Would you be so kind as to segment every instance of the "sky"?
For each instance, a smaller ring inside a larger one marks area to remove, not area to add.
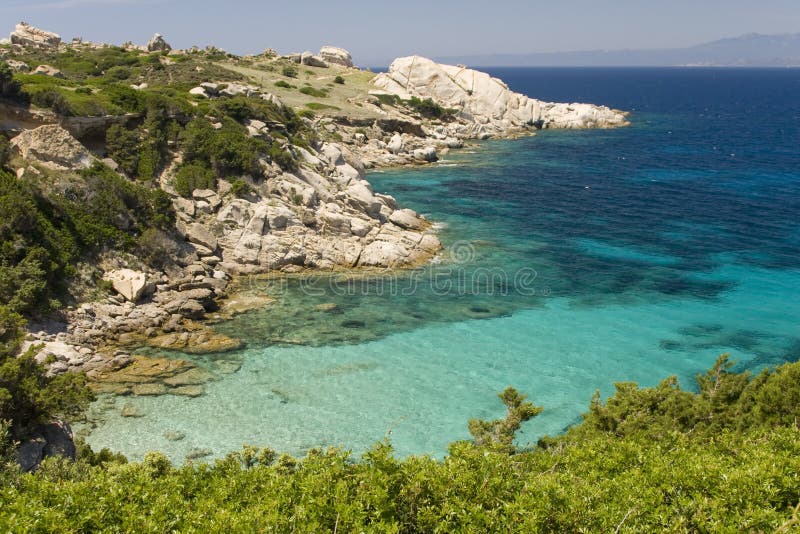
[[[10,33],[16,23],[22,20],[60,34],[66,41],[78,35],[90,41],[120,44],[129,40],[143,45],[155,32],[161,33],[175,49],[212,44],[236,54],[257,53],[271,47],[282,53],[317,49],[325,43],[349,49],[360,66],[382,66],[395,57],[416,54],[432,57],[501,53],[525,53],[609,49],[667,48],[687,46],[748,33],[800,33],[800,0],[490,0],[406,0],[391,2],[355,0],[296,0],[292,1],[250,0],[0,0],[0,34]]]

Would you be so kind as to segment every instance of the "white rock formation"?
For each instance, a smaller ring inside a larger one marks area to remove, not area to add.
[[[511,91],[505,83],[485,73],[460,66],[440,65],[431,60],[417,56],[396,59],[390,66],[388,72],[376,76],[372,83],[386,92],[407,100],[411,97],[429,98],[444,107],[458,110],[460,118],[476,123],[481,130],[491,134],[501,134],[512,130],[533,126],[539,128],[605,128],[622,126],[627,124],[624,112],[589,104],[560,104],[543,102]]]
[[[216,238],[222,258],[220,265],[230,273],[252,273],[294,268],[379,267],[395,267],[419,264],[433,256],[441,245],[430,230],[430,223],[410,210],[398,210],[394,199],[374,193],[369,183],[365,180],[361,163],[349,150],[337,144],[327,143],[318,152],[299,149],[301,158],[316,169],[304,168],[292,174],[280,173],[267,179],[264,188],[272,192],[267,196],[256,195],[248,198],[225,198],[211,221],[201,210],[196,210],[195,218],[203,221],[203,227],[218,228]],[[197,239],[197,222],[182,230],[191,243],[203,242],[210,250],[209,238]]]
[[[335,64],[346,67],[354,67],[351,54],[346,50],[342,48],[331,46],[323,46],[320,50],[319,55],[323,60],[330,64]]]
[[[103,279],[111,282],[115,290],[127,300],[131,302],[137,302],[145,293],[148,288],[147,277],[145,273],[128,269],[119,269],[104,274]]]
[[[32,130],[25,130],[11,140],[10,146],[17,150],[24,159],[37,161],[44,166],[56,170],[66,170],[90,167],[93,159],[89,151],[66,130],[56,123],[39,127]]]
[[[23,22],[19,22],[9,37],[11,43],[14,44],[38,48],[57,48],[61,42],[61,37],[57,34],[40,29]]]
[[[173,49],[165,40],[161,34],[156,33],[152,39],[147,43],[146,47],[148,52],[156,52],[169,51]]]
[[[52,66],[43,64],[36,67],[32,74],[40,74],[56,78],[64,79],[63,73],[58,69]]]
[[[328,63],[322,58],[313,54],[312,52],[306,51],[301,54],[300,59],[300,63],[307,66],[326,68],[328,67]]]

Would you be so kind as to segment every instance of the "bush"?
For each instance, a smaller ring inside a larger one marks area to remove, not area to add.
[[[114,124],[106,130],[106,150],[108,157],[112,159],[119,165],[121,170],[130,177],[136,176],[139,162],[139,137],[137,132],[128,129],[118,124]]]
[[[177,193],[184,197],[191,197],[192,192],[196,189],[209,189],[216,190],[216,178],[213,172],[208,168],[196,163],[182,165],[176,174],[173,185]]]
[[[323,110],[339,110],[342,108],[332,105],[314,102],[309,102],[311,103],[306,103],[306,107],[312,110],[318,111]]]
[[[345,78],[340,75],[337,75],[334,79],[334,83],[339,84],[345,84]]]
[[[0,305],[0,421],[10,421],[10,429],[13,437],[20,438],[37,425],[48,421],[54,417],[69,417],[79,415],[92,399],[91,393],[86,387],[85,376],[74,373],[68,373],[51,377],[46,375],[46,369],[35,361],[33,348],[21,355],[17,356],[23,334],[24,319],[4,305]]]
[[[410,108],[416,111],[427,118],[444,119],[450,118],[454,114],[454,110],[447,109],[434,102],[431,98],[421,99],[417,97],[410,97],[412,98],[403,102]]]
[[[298,73],[297,69],[291,65],[287,65],[282,68],[282,72],[283,76],[291,78],[296,78]]]
[[[19,94],[20,84],[14,80],[13,70],[4,62],[0,62],[0,96],[6,96],[13,97]]]
[[[8,161],[10,152],[9,143],[7,138],[0,132],[0,169],[5,166]]]
[[[251,185],[242,179],[239,178],[234,180],[231,185],[231,193],[235,196],[240,198],[245,197],[249,195],[254,191]]]
[[[296,86],[292,85],[287,82],[283,80],[280,80],[274,83],[275,87],[283,88],[287,89],[296,88]]]
[[[116,81],[121,81],[126,80],[130,78],[132,73],[131,69],[126,66],[119,65],[109,68],[105,73],[106,78]]]
[[[328,96],[327,90],[322,90],[318,89],[308,86],[304,86],[299,89],[299,92],[303,93],[303,94],[319,98],[324,98]]]

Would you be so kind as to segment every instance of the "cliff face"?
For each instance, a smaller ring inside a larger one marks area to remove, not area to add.
[[[412,97],[429,98],[440,105],[457,110],[460,118],[476,124],[479,131],[491,134],[501,134],[514,130],[533,126],[537,128],[602,128],[619,127],[628,124],[624,113],[607,107],[584,104],[568,104],[543,102],[512,91],[504,82],[485,73],[460,66],[442,65],[418,55],[396,59],[390,66],[388,72],[377,76],[373,83],[388,93],[407,99]]]

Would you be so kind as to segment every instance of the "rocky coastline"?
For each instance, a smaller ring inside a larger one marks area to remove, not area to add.
[[[220,179],[217,189],[195,189],[188,198],[178,194],[171,183],[183,156],[179,152],[160,177],[161,189],[170,195],[177,218],[175,226],[183,241],[171,251],[171,266],[158,271],[132,255],[108,254],[96,265],[113,294],[67,308],[60,318],[30,325],[27,346],[40,346],[37,360],[48,365],[50,373],[85,372],[97,393],[198,396],[213,374],[189,361],[147,357],[134,353],[140,346],[198,354],[223,353],[241,348],[242,342],[215,332],[210,323],[269,303],[269,297],[241,291],[242,276],[311,271],[409,269],[429,262],[442,247],[430,221],[388,196],[374,192],[366,176],[367,169],[429,164],[472,140],[530,135],[544,128],[613,128],[627,125],[626,113],[595,105],[546,103],[513,92],[501,81],[462,66],[447,66],[417,56],[397,59],[385,73],[370,77],[363,91],[345,101],[353,107],[302,119],[325,139],[312,146],[284,145],[301,164],[290,172],[271,161],[260,161],[258,180],[251,179],[248,194],[233,194],[233,182]],[[115,170],[117,163],[92,152],[79,139],[92,121],[105,127],[122,119],[108,117],[79,120],[38,112],[32,115],[39,126],[25,125],[11,142],[17,178],[36,176],[47,170],[76,171],[100,161]],[[261,99],[282,107],[291,105],[258,83],[226,83],[210,78],[189,91],[191,98],[210,101],[238,96]],[[279,58],[341,78],[363,76],[346,50],[325,46],[318,54],[291,54]],[[57,35],[20,24],[10,38],[13,47],[51,48],[98,46],[79,42],[64,46]],[[186,52],[173,50],[159,34],[141,49],[169,58]],[[250,137],[271,139],[271,124],[244,118]],[[221,358],[221,372],[235,372],[237,363]],[[429,105],[435,113],[429,115],[408,103]],[[25,66],[8,61],[12,67],[23,71]],[[264,58],[278,57],[270,50]]]

